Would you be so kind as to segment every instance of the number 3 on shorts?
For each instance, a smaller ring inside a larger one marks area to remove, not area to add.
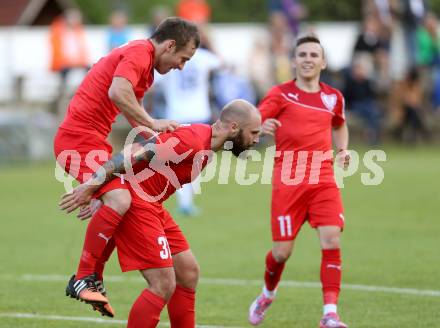
[[[159,236],[161,237],[158,237],[158,243],[161,247],[162,245],[162,250],[160,251],[160,255],[161,259],[167,259],[170,257],[171,253],[167,239],[163,236]]]
[[[285,215],[287,216],[279,216],[278,218],[280,230],[280,233],[282,237],[288,236],[292,236],[292,230],[291,219],[290,215]]]

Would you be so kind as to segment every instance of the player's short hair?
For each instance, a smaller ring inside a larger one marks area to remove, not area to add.
[[[295,46],[293,50],[293,56],[294,58],[296,54],[296,50],[301,44],[308,43],[317,43],[321,47],[323,55],[324,58],[325,56],[325,52],[323,47],[318,37],[314,35],[308,35],[298,38]]]
[[[198,29],[196,25],[183,19],[176,17],[168,17],[162,21],[152,35],[151,38],[160,43],[164,42],[166,40],[176,40],[176,51],[177,51],[185,47],[188,43],[188,42],[193,41],[196,48],[198,48],[200,44],[200,37]]]

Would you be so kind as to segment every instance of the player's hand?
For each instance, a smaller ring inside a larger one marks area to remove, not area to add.
[[[78,186],[74,188],[72,192],[63,195],[59,204],[60,209],[66,211],[66,213],[70,213],[79,207],[84,205],[88,205],[96,189],[95,186],[86,183]]]
[[[343,150],[339,150],[336,156],[336,161],[338,166],[346,170],[350,163],[351,155],[350,157],[350,153],[348,150],[342,149]]]
[[[152,130],[159,132],[163,132],[168,131],[172,132],[180,126],[181,125],[177,122],[173,120],[163,119],[155,119],[152,124],[151,127]]]
[[[91,199],[90,204],[88,205],[81,206],[78,214],[77,217],[79,220],[83,221],[90,218],[92,216],[93,216],[96,211],[102,206],[102,202],[100,200],[96,199]]]
[[[274,134],[277,128],[281,127],[281,122],[278,120],[271,118],[266,120],[265,120],[262,126],[261,130],[262,134],[275,136],[274,135]]]

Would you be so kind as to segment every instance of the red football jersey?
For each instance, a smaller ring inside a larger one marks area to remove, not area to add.
[[[143,98],[145,91],[153,84],[154,74],[153,64],[154,62],[154,47],[150,40],[137,40],[128,43],[121,47],[115,49],[106,56],[100,59],[91,69],[86,76],[77,90],[69,105],[66,117],[61,127],[70,130],[81,132],[91,133],[105,138],[110,133],[112,124],[120,111],[112,102],[109,98],[108,93],[113,77],[123,77],[131,82],[135,94],[138,99]]]
[[[324,83],[320,83],[320,91],[313,93],[305,92],[297,87],[295,81],[290,81],[273,87],[259,105],[263,121],[269,118],[274,118],[280,121],[282,125],[275,131],[276,155],[272,180],[274,186],[307,184],[312,183],[317,183],[316,178],[317,168],[319,176],[318,183],[334,182],[332,163],[332,159],[325,156],[327,151],[332,151],[332,127],[339,126],[345,122],[344,107],[344,99],[341,93],[337,90]],[[314,171],[312,178],[310,173],[313,165]],[[318,154],[322,154],[321,159]]]
[[[156,153],[146,168],[138,168],[146,170],[144,174],[140,174],[137,169],[136,183],[130,181],[131,187],[144,201],[146,197],[142,197],[142,192],[150,197],[147,201],[161,203],[174,193],[179,184],[181,185],[192,182],[197,177],[207,164],[210,158],[208,154],[212,154],[211,146],[212,128],[210,125],[202,124],[194,124],[181,127],[170,133],[162,133],[158,134],[156,142]],[[137,183],[142,190],[136,188]]]

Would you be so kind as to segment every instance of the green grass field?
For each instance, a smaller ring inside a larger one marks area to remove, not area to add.
[[[340,301],[340,314],[349,325],[356,328],[389,327],[440,327],[440,224],[439,215],[440,193],[438,188],[440,161],[440,152],[435,147],[408,149],[394,147],[386,150],[389,161],[381,164],[386,172],[384,182],[378,186],[362,186],[360,175],[365,169],[345,180],[345,187],[342,192],[345,206],[346,227],[343,239],[343,282],[349,286],[342,291]],[[1,206],[0,253],[0,327],[122,327],[123,323],[76,321],[80,318],[99,318],[88,306],[64,297],[64,289],[68,276],[75,270],[86,226],[74,217],[61,214],[57,208],[58,199],[63,190],[61,184],[54,179],[54,166],[45,164],[0,167],[0,202]],[[269,226],[270,185],[238,186],[232,177],[228,185],[219,185],[214,181],[203,186],[203,193],[195,199],[203,211],[200,217],[192,219],[176,218],[185,232],[200,263],[202,271],[197,303],[197,321],[199,325],[227,327],[247,327],[247,309],[254,297],[260,292],[264,257],[271,244]],[[263,327],[317,327],[321,312],[321,294],[318,284],[295,284],[291,281],[319,283],[320,251],[315,232],[306,225],[299,236],[293,256],[288,264],[283,277],[290,284],[280,287],[278,298],[269,312]],[[115,255],[107,267],[108,287],[112,304],[117,312],[116,320],[125,320],[132,303],[144,286],[137,272],[121,274]],[[259,165],[253,164],[249,171],[258,173]],[[17,318],[18,313],[35,315],[27,318]],[[373,290],[365,290],[367,286],[379,287]],[[174,199],[167,203],[172,210]]]

